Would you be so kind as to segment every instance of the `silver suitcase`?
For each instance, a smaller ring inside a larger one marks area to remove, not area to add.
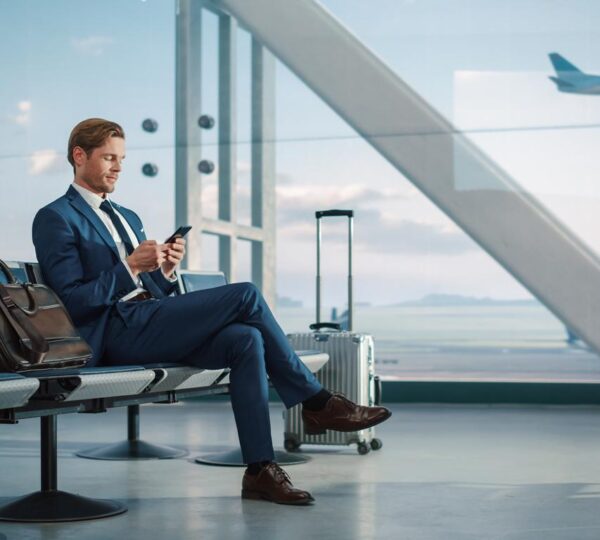
[[[329,354],[330,358],[328,362],[317,374],[318,379],[327,390],[344,394],[347,398],[361,405],[370,405],[379,404],[381,399],[381,384],[374,372],[374,347],[372,335],[352,332],[353,311],[352,292],[352,256],[353,210],[330,210],[316,212],[317,224],[317,296],[316,323],[309,326],[314,332],[288,334],[288,338],[294,350],[309,349],[320,350]],[[347,330],[342,330],[340,324],[320,322],[321,295],[320,257],[321,253],[321,218],[331,216],[348,216],[349,259],[348,287],[348,307]],[[334,445],[345,445],[356,444],[359,454],[367,454],[371,449],[378,450],[382,445],[381,441],[375,437],[375,429],[371,428],[355,432],[341,432],[329,431],[322,435],[307,435],[304,431],[300,404],[284,412],[284,445],[287,451],[295,451],[303,444]]]

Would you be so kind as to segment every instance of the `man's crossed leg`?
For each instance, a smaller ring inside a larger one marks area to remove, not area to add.
[[[168,361],[185,363],[207,369],[231,368],[230,381],[231,400],[243,457],[248,466],[244,476],[242,496],[246,498],[260,498],[283,504],[308,504],[314,500],[308,492],[293,488],[288,475],[274,462],[268,405],[268,377],[287,408],[303,403],[303,416],[307,432],[321,432],[327,429],[355,431],[376,425],[390,417],[391,413],[386,408],[359,406],[338,395],[332,395],[324,389],[297,356],[258,289],[250,283],[238,283],[158,300],[118,304],[107,332],[105,362],[109,364],[150,364]],[[145,310],[155,311],[148,320]],[[156,310],[154,302],[160,303]]]

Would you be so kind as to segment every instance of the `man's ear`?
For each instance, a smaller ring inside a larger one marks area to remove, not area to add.
[[[85,151],[80,147],[76,145],[73,149],[73,159],[74,163],[78,166],[82,166],[85,162],[87,155]]]

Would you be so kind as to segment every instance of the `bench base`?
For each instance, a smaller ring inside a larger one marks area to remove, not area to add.
[[[246,467],[242,455],[240,448],[232,450],[198,456],[194,461],[200,464],[217,466]],[[274,461],[280,465],[289,465],[302,464],[311,461],[309,457],[296,454],[292,455],[283,451],[275,450],[275,457]]]
[[[117,443],[87,449],[74,453],[79,457],[90,459],[107,460],[138,460],[178,458],[187,455],[187,451],[167,446],[156,445],[140,440],[125,440]]]
[[[88,498],[58,490],[38,491],[14,500],[0,507],[0,521],[31,522],[58,522],[77,521],[95,519],[113,516],[126,512],[128,508],[120,502],[109,500]]]

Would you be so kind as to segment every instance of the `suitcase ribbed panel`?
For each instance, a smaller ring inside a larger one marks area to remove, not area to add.
[[[343,393],[348,399],[363,405],[372,405],[374,392],[373,370],[374,358],[373,338],[369,335],[348,332],[292,333],[288,337],[294,349],[317,349],[329,354],[329,362],[315,375],[324,387],[333,392]],[[285,412],[285,429],[284,438],[293,440],[298,444],[345,445],[356,443],[369,443],[374,436],[374,428],[348,433],[329,431],[325,434],[313,436],[305,434],[301,414],[301,404]]]

